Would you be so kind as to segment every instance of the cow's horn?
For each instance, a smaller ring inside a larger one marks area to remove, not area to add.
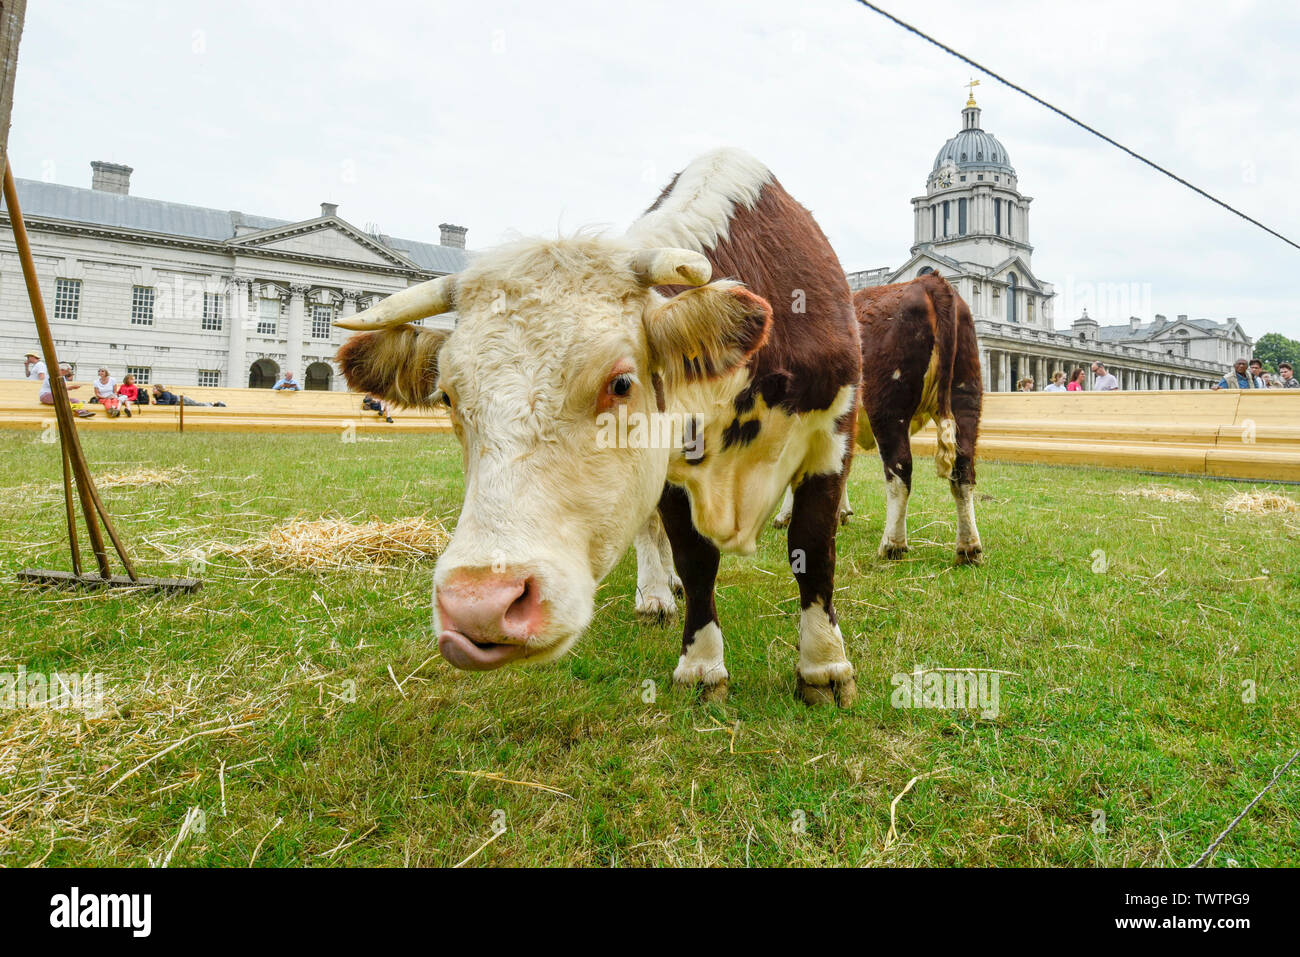
[[[382,300],[374,306],[356,315],[336,320],[334,325],[345,329],[358,330],[375,330],[389,328],[450,311],[454,308],[456,289],[456,275],[450,275],[429,280],[396,293]]]
[[[710,281],[712,274],[712,266],[705,256],[697,252],[679,248],[656,248],[638,252],[632,255],[631,266],[639,281],[646,286],[667,285],[681,285],[702,286]]]

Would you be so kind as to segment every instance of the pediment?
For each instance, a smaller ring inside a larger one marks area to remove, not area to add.
[[[419,269],[416,265],[403,255],[378,242],[336,216],[317,219],[264,230],[238,237],[229,241],[230,245],[271,254],[279,252],[291,256],[303,256],[348,262]]]

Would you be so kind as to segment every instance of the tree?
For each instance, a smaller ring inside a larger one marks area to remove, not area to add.
[[[1266,371],[1275,372],[1279,362],[1286,361],[1296,363],[1300,362],[1300,342],[1286,337],[1278,333],[1267,333],[1258,339],[1254,348],[1254,357],[1260,359]]]

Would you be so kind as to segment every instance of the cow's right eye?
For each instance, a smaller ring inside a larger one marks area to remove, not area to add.
[[[433,393],[432,400],[435,405],[442,405],[450,410],[452,406],[452,402],[450,397],[444,389],[438,389]]]

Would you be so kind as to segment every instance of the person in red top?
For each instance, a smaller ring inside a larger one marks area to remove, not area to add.
[[[1083,368],[1076,368],[1072,374],[1066,388],[1067,391],[1084,391],[1084,372]]]
[[[138,388],[132,374],[127,374],[124,378],[122,383],[118,387],[117,394],[122,397],[126,404],[126,411],[128,416],[130,416],[129,403],[136,403],[138,408]]]

